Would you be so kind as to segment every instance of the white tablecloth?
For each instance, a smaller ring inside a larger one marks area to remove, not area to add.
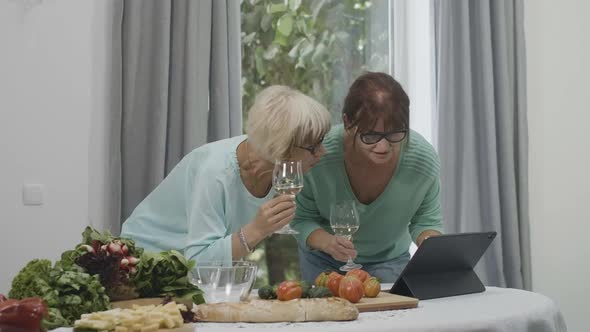
[[[412,309],[362,313],[357,320],[348,322],[322,322],[255,324],[249,323],[196,323],[194,332],[213,332],[278,331],[286,331],[305,332],[309,331],[336,332],[348,331],[361,332],[383,331],[392,332],[399,331],[410,332],[414,331],[459,332],[466,331],[489,332],[565,332],[567,329],[561,312],[552,300],[540,294],[514,289],[488,287],[485,292],[430,300],[420,301],[418,308]],[[66,332],[71,332],[72,329],[61,328],[53,331]]]
[[[567,330],[562,314],[558,308],[552,300],[540,294],[514,289],[488,287],[485,292],[481,293],[421,301],[416,309],[361,313],[357,320],[349,322],[318,322],[261,324],[241,323],[197,323],[195,331],[202,332],[216,331],[229,332],[237,331],[241,332],[254,330],[267,331],[321,331],[325,332],[334,331],[351,331],[360,332],[385,331],[389,332],[398,331],[426,331],[447,332],[471,331],[484,332],[515,332],[519,331],[536,332],[563,332]]]

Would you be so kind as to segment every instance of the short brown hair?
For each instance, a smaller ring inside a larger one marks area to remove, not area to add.
[[[379,118],[383,118],[386,131],[403,130],[409,130],[409,109],[410,103],[409,98],[399,82],[389,75],[381,72],[367,72],[356,79],[351,86],[345,100],[342,112],[347,118],[349,122],[349,128],[357,127],[356,134],[371,131],[375,126]]]

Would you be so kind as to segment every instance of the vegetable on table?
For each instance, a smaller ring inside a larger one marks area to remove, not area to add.
[[[267,285],[264,286],[258,289],[258,295],[260,299],[276,299],[277,297],[276,291],[273,286]]]
[[[367,272],[361,269],[355,269],[348,271],[346,274],[346,276],[352,276],[357,278],[362,282],[363,282],[370,277],[370,274]]]
[[[313,298],[317,298],[332,297],[333,295],[331,291],[328,288],[320,286],[316,286],[311,289],[309,293],[310,296],[308,297]]]
[[[345,276],[341,281],[339,287],[339,296],[353,303],[358,303],[364,294],[363,284],[361,282],[358,278],[350,276]]]
[[[9,297],[15,299],[22,299],[30,297],[38,297],[43,299],[47,305],[47,313],[41,321],[41,329],[46,330],[71,326],[82,314],[110,310],[110,300],[130,299],[140,297],[155,297],[172,296],[180,301],[189,300],[197,304],[204,303],[203,293],[197,286],[190,283],[188,279],[188,272],[194,265],[194,261],[187,261],[183,255],[175,251],[156,253],[145,252],[142,248],[136,247],[133,240],[111,236],[109,232],[101,233],[87,226],[82,235],[84,240],[75,249],[64,252],[53,267],[51,261],[44,259],[35,259],[28,263],[13,279]]]
[[[8,327],[10,328],[5,329],[9,331],[13,328],[29,331],[41,331],[41,321],[43,318],[48,316],[48,308],[43,299],[38,297],[30,298],[26,298],[21,300],[9,299],[0,294],[0,331],[3,330],[2,326]]]
[[[293,299],[290,297],[296,296],[292,298],[317,298],[332,297],[333,295],[331,291],[328,288],[319,286],[314,286],[309,283],[305,281],[286,281],[277,286],[265,285],[258,289],[258,295],[260,299],[268,300],[277,299],[278,297],[277,293],[279,288],[283,285],[283,289],[281,291],[284,296],[283,299],[286,298]],[[287,288],[298,288],[294,291],[291,291],[296,293],[285,294],[288,293]],[[299,287],[301,290],[301,295],[297,297]]]
[[[340,283],[344,276],[336,272],[331,272],[328,277],[328,280],[326,286],[332,293],[335,296],[339,296],[339,289]]]
[[[325,271],[323,272],[322,272],[316,277],[314,282],[315,286],[317,286],[326,287],[329,277],[330,271]]]
[[[13,280],[11,289],[8,297],[15,299],[22,299],[32,297],[42,298],[48,306],[48,314],[42,321],[41,325],[44,330],[65,326],[72,326],[73,322],[85,313],[110,309],[110,301],[97,276],[93,276],[86,273],[79,267],[65,268],[56,263],[52,268],[50,260],[36,259],[27,264],[17,275]]]
[[[371,277],[364,281],[363,286],[365,296],[370,298],[377,297],[381,290],[381,286],[380,283],[376,277]]]
[[[181,300],[190,300],[196,304],[201,304],[205,303],[202,291],[197,286],[190,283],[188,279],[188,273],[195,265],[194,261],[189,261],[180,253],[174,250],[157,253],[144,252],[137,267],[137,271],[131,280],[142,297],[161,297],[169,295]]]
[[[62,254],[60,264],[65,267],[69,267],[75,265],[82,267],[84,271],[92,275],[98,275],[102,285],[103,285],[112,301],[132,299],[140,296],[136,290],[131,280],[137,269],[137,264],[141,261],[138,257],[142,255],[144,249],[135,247],[134,241],[124,238],[114,237],[109,231],[101,233],[87,226],[82,234],[83,240],[74,250],[67,251]]]
[[[64,266],[79,266],[86,272],[93,275],[98,275],[112,301],[132,299],[140,297],[156,297],[173,296],[181,300],[190,300],[197,304],[204,303],[203,293],[197,286],[190,283],[188,279],[188,271],[194,267],[194,261],[187,261],[183,255],[176,251],[171,250],[158,253],[146,252],[141,248],[135,246],[135,242],[130,239],[115,237],[107,231],[102,233],[87,226],[82,234],[83,240],[75,249],[63,253],[60,264]]]
[[[295,281],[283,281],[279,286],[277,290],[277,296],[278,300],[282,301],[286,301],[298,298],[301,298],[302,294],[302,288],[299,282]]]
[[[300,285],[302,289],[302,293],[301,297],[304,298],[310,298],[310,292],[312,288],[313,285],[305,281],[301,281],[300,284]]]

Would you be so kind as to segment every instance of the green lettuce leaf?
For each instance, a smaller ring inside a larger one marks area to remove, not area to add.
[[[183,255],[176,251],[172,250],[159,253],[144,252],[137,266],[137,272],[133,278],[133,282],[142,297],[148,297],[171,296],[188,300],[191,299],[194,303],[199,304],[204,303],[202,291],[195,285],[191,284],[188,279],[188,273],[194,266],[194,261],[187,261]]]
[[[57,264],[52,268],[50,260],[36,259],[27,264],[12,281],[12,286],[9,294],[10,298],[20,299],[28,297],[42,297],[49,307],[49,316],[43,320],[42,326],[46,328],[54,328],[62,326],[72,326],[75,320],[85,313],[107,310],[110,308],[110,302],[104,288],[100,283],[98,277],[81,272],[79,268],[69,269]]]

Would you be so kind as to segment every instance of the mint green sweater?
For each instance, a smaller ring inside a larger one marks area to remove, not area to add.
[[[368,205],[358,202],[353,192],[345,169],[343,155],[343,125],[333,127],[324,140],[325,154],[317,165],[304,176],[304,189],[296,198],[297,203],[296,218],[290,225],[301,233],[295,236],[300,244],[305,244],[309,235],[320,227],[333,234],[329,222],[330,203],[342,200],[356,200],[360,219],[360,227],[352,239],[359,256],[354,261],[361,263],[376,263],[393,259],[407,252],[411,241],[415,241],[421,232],[428,230],[436,230],[442,232],[442,217],[439,198],[440,190],[439,172],[440,162],[434,149],[421,135],[414,131],[410,133],[408,144],[403,147],[395,174],[379,197]]]
[[[236,152],[238,145],[247,138],[243,135],[206,144],[194,150],[183,158],[164,180],[141,202],[122,226],[121,236],[135,240],[136,244],[150,251],[156,252],[173,249],[180,251],[189,259],[201,261],[221,261],[228,262],[232,260],[232,235],[254,218],[260,205],[272,198],[272,190],[265,198],[257,198],[251,195],[242,183]]]

